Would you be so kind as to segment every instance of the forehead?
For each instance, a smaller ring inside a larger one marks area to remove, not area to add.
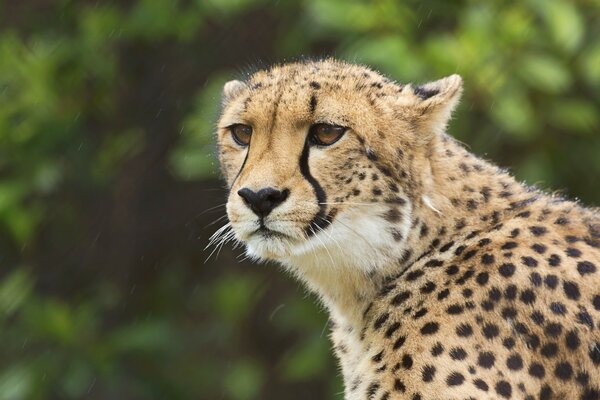
[[[314,121],[344,123],[352,117],[348,105],[359,106],[363,103],[373,102],[376,97],[392,94],[395,85],[390,85],[390,81],[375,72],[364,67],[336,62],[318,62],[289,64],[258,72],[251,77],[247,83],[247,90],[238,100],[233,108],[233,113],[249,122],[256,124],[281,122],[298,123]]]

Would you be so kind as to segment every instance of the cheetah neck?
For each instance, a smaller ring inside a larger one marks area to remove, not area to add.
[[[490,230],[537,198],[540,194],[520,184],[505,172],[470,153],[448,136],[442,136],[433,147],[427,158],[420,162],[416,161],[412,168],[412,175],[420,174],[416,181],[420,182],[403,212],[405,217],[390,227],[391,222],[380,218],[387,210],[385,205],[372,207],[366,215],[350,217],[343,225],[361,229],[373,243],[368,247],[361,247],[361,242],[354,238],[348,239],[348,243],[332,245],[300,257],[290,258],[284,265],[314,292],[318,294],[336,322],[341,326],[359,328],[362,324],[365,310],[389,280],[401,274],[416,262],[435,255],[439,248],[449,242],[463,239],[473,232]],[[405,239],[400,242],[377,241],[378,232],[390,228],[403,230]]]

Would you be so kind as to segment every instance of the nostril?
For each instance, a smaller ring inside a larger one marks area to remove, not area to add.
[[[268,194],[267,197],[268,200],[273,202],[277,204],[279,204],[286,200],[289,195],[289,189],[285,189],[281,191],[277,190],[274,192]]]
[[[253,197],[256,197],[256,193],[251,190],[247,188],[243,188],[237,191],[238,195],[243,199],[245,203],[250,204],[252,201]]]
[[[261,189],[257,192],[247,188],[240,189],[237,193],[244,201],[249,208],[256,214],[261,217],[265,217],[276,207],[286,200],[290,193],[289,189],[278,190],[274,188],[269,187]]]

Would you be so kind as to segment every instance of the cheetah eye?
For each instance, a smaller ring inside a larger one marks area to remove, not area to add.
[[[347,128],[342,126],[327,124],[323,123],[319,123],[311,126],[309,130],[309,139],[311,143],[316,145],[323,146],[328,146],[333,144],[339,140],[343,135],[346,132]]]
[[[252,127],[247,125],[241,124],[235,124],[228,127],[231,132],[233,138],[236,143],[243,147],[247,146],[250,142],[251,137],[252,133]]]

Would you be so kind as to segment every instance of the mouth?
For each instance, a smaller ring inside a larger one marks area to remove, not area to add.
[[[291,239],[290,235],[268,228],[261,219],[259,228],[252,232],[250,236],[260,236],[261,238],[268,239],[278,238],[283,239]]]

